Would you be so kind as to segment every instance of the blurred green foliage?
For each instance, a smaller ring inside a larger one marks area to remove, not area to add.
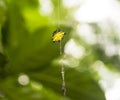
[[[91,67],[95,61],[100,60],[104,62],[108,67],[113,69],[113,67],[119,69],[120,62],[119,60],[119,56],[117,55],[109,57],[106,55],[101,44],[89,45],[91,44],[86,43],[82,37],[78,37],[75,33],[75,28],[70,24],[75,20],[70,16],[67,20],[65,16],[72,15],[72,10],[70,15],[69,10],[63,7],[61,8],[63,12],[61,18],[61,22],[66,23],[61,25],[62,29],[67,33],[63,42],[62,46],[64,47],[66,43],[71,37],[80,45],[84,46],[86,52],[85,56],[81,59],[77,59],[79,63],[76,68],[73,64],[70,67],[66,66],[65,69],[65,79],[66,83],[67,93],[66,97],[63,96],[61,90],[61,85],[62,81],[61,76],[61,68],[57,60],[61,58],[59,55],[59,43],[52,43],[51,36],[52,38],[52,32],[56,29],[57,13],[57,0],[52,0],[53,7],[53,11],[50,15],[45,15],[41,12],[39,12],[40,5],[38,0],[19,0],[21,1],[13,0],[0,0],[0,100],[105,100],[104,94],[98,83],[98,79],[94,78],[98,75],[94,73]],[[18,77],[22,74],[27,74],[30,79],[29,84],[25,86],[21,85],[18,81]],[[103,34],[101,29],[98,25],[93,23],[89,26],[93,27],[94,31],[96,35]],[[112,37],[108,37],[112,42],[119,43],[119,39],[114,35],[110,36]],[[70,57],[66,55],[66,59],[69,59]]]

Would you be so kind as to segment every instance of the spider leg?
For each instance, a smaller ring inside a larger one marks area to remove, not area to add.
[[[55,41],[52,42],[55,43]]]

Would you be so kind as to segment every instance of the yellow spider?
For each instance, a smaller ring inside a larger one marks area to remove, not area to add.
[[[61,41],[63,38],[65,34],[66,33],[60,30],[61,29],[57,29],[54,33],[53,31],[52,41],[54,42]]]

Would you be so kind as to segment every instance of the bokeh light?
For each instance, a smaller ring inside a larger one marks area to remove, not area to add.
[[[29,77],[25,74],[21,74],[18,78],[18,80],[19,84],[24,85],[28,85],[30,81]]]

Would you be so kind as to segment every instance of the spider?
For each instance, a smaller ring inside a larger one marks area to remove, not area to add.
[[[61,29],[58,29],[53,32],[52,41],[55,42],[60,42],[63,38],[65,34],[65,32],[60,30]]]

